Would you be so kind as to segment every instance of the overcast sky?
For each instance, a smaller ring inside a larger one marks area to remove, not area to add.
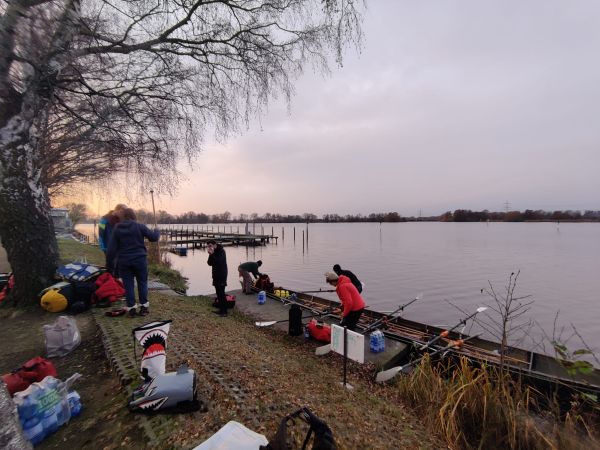
[[[290,112],[282,101],[271,103],[269,112],[247,132],[223,145],[209,145],[174,198],[160,197],[156,207],[176,214],[186,211],[249,213],[363,213],[397,211],[404,215],[432,215],[459,208],[502,210],[507,200],[513,209],[600,209],[600,1],[422,1],[370,0],[364,23],[365,40],[362,52],[348,51],[343,68],[333,67],[332,75],[326,79],[309,71],[298,81]]]

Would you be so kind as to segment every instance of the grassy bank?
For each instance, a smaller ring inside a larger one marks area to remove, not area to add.
[[[339,449],[438,449],[444,447],[444,443],[423,426],[413,410],[398,400],[396,387],[373,385],[372,378],[363,376],[364,366],[351,363],[347,381],[355,388],[350,391],[340,385],[342,374],[341,356],[332,354],[324,358],[315,356],[314,350],[318,343],[306,343],[302,337],[292,338],[282,331],[255,327],[254,320],[235,311],[225,319],[212,314],[211,299],[204,297],[189,297],[169,296],[154,291],[151,295],[151,316],[136,319],[96,317],[110,329],[111,341],[118,342],[130,339],[131,327],[147,321],[162,319],[172,319],[167,348],[167,371],[175,370],[182,363],[188,364],[197,373],[200,399],[208,406],[205,412],[177,416],[177,421],[170,425],[169,436],[162,437],[164,448],[191,448],[209,437],[230,420],[238,421],[253,430],[271,437],[284,416],[303,406],[307,406],[331,427]],[[289,428],[293,449],[300,448],[308,427],[301,420]],[[133,361],[133,351],[128,348],[117,352],[124,365]]]
[[[91,264],[100,265],[105,265],[105,257],[103,252],[96,246],[83,244],[77,241],[70,239],[58,239],[59,250],[60,254],[60,262],[63,264],[76,261],[86,261]],[[178,292],[185,292],[187,289],[187,279],[181,275],[181,273],[171,268],[169,262],[164,260],[159,263],[153,262],[150,257],[148,268],[149,279],[155,279],[168,286],[172,289]]]
[[[207,412],[178,416],[161,445],[165,448],[188,448],[201,442],[230,420],[236,420],[256,431],[270,436],[274,433],[281,418],[301,406],[307,405],[330,425],[340,449],[560,449],[599,448],[600,444],[594,428],[597,424],[574,403],[568,414],[560,414],[556,408],[540,406],[533,391],[486,369],[475,369],[464,363],[459,369],[450,372],[426,361],[409,376],[397,377],[394,382],[386,385],[374,384],[372,367],[350,364],[349,382],[355,389],[348,391],[339,385],[342,371],[341,356],[332,354],[319,358],[314,355],[315,344],[291,337],[281,331],[254,327],[253,319],[235,312],[226,319],[211,314],[210,299],[203,297],[173,297],[150,292],[151,316],[144,318],[108,318],[95,311],[97,320],[111,326],[110,340],[116,343],[131,340],[131,327],[156,319],[172,319],[167,356],[168,371],[174,370],[183,362],[196,370],[201,398],[208,406]],[[61,249],[76,259],[84,253],[92,263],[93,252],[102,257],[98,249],[74,242],[60,243]],[[118,356],[128,363],[134,377],[138,363],[133,360],[131,348],[124,348]],[[306,428],[298,425],[291,430],[294,442],[301,443]]]

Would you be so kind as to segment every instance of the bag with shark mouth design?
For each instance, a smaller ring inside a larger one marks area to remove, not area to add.
[[[144,348],[141,363],[141,373],[144,379],[143,384],[133,391],[128,406],[131,411],[138,412],[152,413],[162,410],[168,410],[172,412],[189,412],[198,411],[201,407],[201,403],[197,397],[195,372],[184,365],[178,368],[176,372],[165,373],[166,357],[166,343],[170,327],[171,320],[151,322],[133,329],[132,333]]]
[[[166,358],[166,346],[171,320],[165,320],[163,321],[155,321],[133,329],[132,332],[134,336],[144,348],[141,360],[141,366],[140,371],[146,383],[157,377],[165,373]],[[135,342],[134,344],[134,352],[135,350]]]

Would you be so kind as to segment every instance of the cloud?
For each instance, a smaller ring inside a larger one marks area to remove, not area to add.
[[[219,212],[344,213],[394,211],[413,216],[420,209],[432,215],[457,208],[501,210],[504,200],[522,208],[597,208],[600,129],[596,124],[600,113],[600,64],[597,59],[599,37],[600,4],[593,2],[566,3],[557,1],[508,2],[452,1],[432,2],[371,1],[365,19],[365,45],[360,55],[350,52],[342,68],[334,69],[328,79],[308,72],[298,81],[290,112],[279,100],[271,104],[268,113],[247,132],[223,145],[209,146],[175,199],[161,201],[172,213],[188,210]]]

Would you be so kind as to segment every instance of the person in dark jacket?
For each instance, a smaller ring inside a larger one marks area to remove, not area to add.
[[[105,253],[105,265],[110,273],[117,277],[115,266],[116,261],[108,258],[108,248],[110,244],[110,239],[115,226],[120,222],[122,213],[127,207],[125,204],[117,204],[114,209],[110,211],[100,219],[98,227],[98,241],[100,249]]]
[[[346,270],[341,269],[340,265],[336,263],[333,267],[333,271],[338,275],[338,277],[341,275],[348,277],[354,286],[355,286],[359,293],[362,293],[363,287],[363,285],[353,272]]]
[[[144,242],[144,237],[153,242],[158,241],[160,234],[158,230],[151,231],[146,225],[136,222],[136,217],[133,209],[127,208],[122,211],[123,220],[115,226],[110,239],[107,255],[112,261],[116,258],[118,272],[123,281],[126,292],[127,308],[130,317],[135,317],[137,308],[135,299],[134,284],[134,277],[137,282],[140,307],[140,316],[149,314],[147,252]]]
[[[255,280],[260,276],[259,268],[262,264],[261,260],[256,262],[250,261],[240,264],[238,268],[239,276],[243,278],[243,293],[248,294],[252,294],[253,279],[252,281],[251,274]]]
[[[206,242],[209,255],[207,262],[212,268],[212,273],[213,285],[215,288],[217,298],[218,310],[214,312],[222,317],[227,316],[227,303],[225,293],[225,288],[227,284],[227,276],[228,272],[225,251],[222,245],[218,244],[213,239]]]

